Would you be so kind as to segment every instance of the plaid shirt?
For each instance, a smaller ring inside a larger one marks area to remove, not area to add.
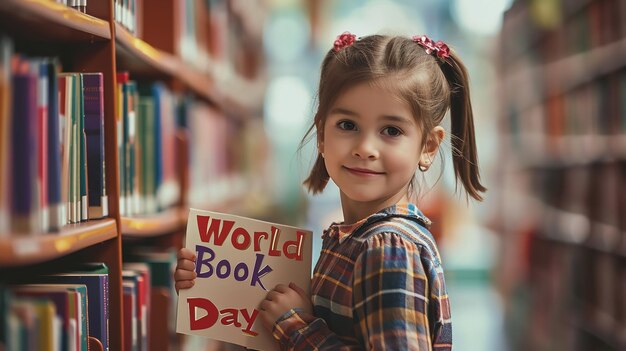
[[[314,272],[311,287],[314,316],[298,310],[291,310],[276,322],[273,334],[284,350],[421,350],[450,351],[452,347],[452,333],[449,301],[445,285],[441,260],[433,238],[426,228],[431,223],[414,205],[405,203],[391,206],[352,225],[333,224],[324,232],[322,251]]]

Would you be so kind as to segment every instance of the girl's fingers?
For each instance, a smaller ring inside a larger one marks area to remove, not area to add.
[[[195,261],[196,257],[194,252],[186,248],[183,248],[178,251],[177,256],[178,259],[187,259],[193,261]]]
[[[273,301],[275,301],[280,294],[280,293],[274,290],[273,290],[267,293],[265,301],[266,300]]]
[[[195,282],[192,280],[185,280],[181,281],[177,281],[175,284],[175,287],[177,291],[181,289],[188,289],[194,286]]]
[[[180,269],[192,271],[195,270],[195,262],[187,259],[181,258],[182,259],[178,259],[177,265],[177,269]]]
[[[287,285],[283,284],[279,284],[273,289],[276,291],[281,292],[279,293],[284,293],[288,292],[290,288]]]
[[[289,283],[289,288],[293,289],[294,290],[301,296],[307,299],[308,300],[309,298],[308,293],[296,284],[292,282]]]
[[[262,301],[259,306],[260,310],[265,311],[266,311],[267,307],[268,307],[269,301],[266,299]]]
[[[195,271],[177,269],[174,274],[174,277],[176,281],[187,280],[191,280],[195,279],[197,275]]]

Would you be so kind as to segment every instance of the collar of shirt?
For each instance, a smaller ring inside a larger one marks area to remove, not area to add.
[[[385,208],[380,211],[358,221],[352,224],[346,224],[342,222],[338,223],[332,223],[328,229],[324,231],[324,236],[332,237],[336,235],[340,243],[344,242],[349,236],[367,223],[368,224],[383,218],[393,216],[404,216],[417,218],[428,228],[432,223],[413,203],[404,202]]]

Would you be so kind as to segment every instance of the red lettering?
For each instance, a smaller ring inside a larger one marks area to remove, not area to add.
[[[268,239],[269,235],[267,232],[255,232],[254,235],[254,251],[256,252],[261,251],[260,244],[261,238],[265,239],[266,240]]]
[[[200,236],[203,242],[210,242],[211,237],[214,236],[214,244],[221,247],[228,236],[235,222],[231,221],[224,220],[224,224],[222,227],[221,232],[219,229],[221,220],[217,219],[212,219],[210,226],[207,225],[211,217],[207,216],[203,216],[197,215],[197,223]]]
[[[234,247],[239,250],[246,250],[250,245],[251,239],[250,235],[244,228],[240,227],[239,227],[234,230],[234,231],[232,235],[231,240],[233,247]],[[242,237],[243,238],[243,242],[239,243],[238,237]]]
[[[259,334],[258,333],[251,330],[251,328],[259,312],[258,310],[254,309],[251,315],[249,315],[247,310],[246,309],[242,309],[240,310],[244,319],[246,320],[247,324],[246,328],[241,330],[243,332],[253,336],[257,336]]]
[[[272,226],[271,231],[271,238],[270,247],[268,253],[269,256],[280,256],[281,254],[280,250],[278,250],[278,245],[280,234],[280,229],[277,228]]]
[[[298,231],[296,236],[296,240],[286,241],[283,246],[283,251],[286,257],[290,259],[294,259],[300,261],[302,260],[302,246],[305,233]],[[289,252],[290,247],[294,248],[294,252]]]
[[[239,310],[235,309],[224,309],[220,311],[221,312],[219,313],[225,315],[220,321],[221,324],[226,325],[232,325],[239,328],[243,325],[238,321],[238,318]]]
[[[190,323],[190,329],[193,330],[206,329],[212,327],[217,321],[219,314],[219,312],[217,308],[210,300],[201,298],[188,298],[187,300],[189,309]],[[207,313],[207,315],[199,319],[196,319],[196,308],[200,308],[204,309]]]
[[[188,298],[187,300],[189,308],[190,324],[190,329],[192,330],[207,329],[212,327],[218,320],[221,315],[220,323],[225,326],[232,326],[240,328],[244,325],[239,320],[239,312],[245,322],[245,328],[240,330],[243,332],[252,336],[256,336],[259,334],[251,329],[258,315],[258,310],[254,309],[249,313],[247,309],[240,309],[228,308],[217,311],[219,310],[210,300],[202,298]],[[200,319],[196,319],[196,308],[203,308],[208,314]]]

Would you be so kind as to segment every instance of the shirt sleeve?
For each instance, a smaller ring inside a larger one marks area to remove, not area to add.
[[[443,273],[440,265],[424,246],[418,245],[396,233],[384,233],[371,238],[368,247],[357,260],[355,267],[353,289],[356,322],[363,339],[372,351],[385,349],[450,351],[452,346],[449,302],[443,279]]]
[[[365,347],[343,344],[336,334],[332,333],[322,319],[293,311],[277,322],[274,329],[274,335],[281,343],[283,350],[417,350],[450,351],[452,347],[449,303],[441,267],[437,260],[422,247],[398,234],[392,233],[383,233],[369,239],[367,245],[355,262],[353,281],[353,317],[358,337]]]

